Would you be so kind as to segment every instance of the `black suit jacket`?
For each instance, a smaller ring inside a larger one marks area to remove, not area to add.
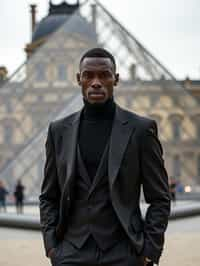
[[[157,137],[157,127],[155,121],[149,119],[127,111],[117,106],[112,129],[109,153],[108,170],[110,194],[114,209],[127,235],[130,239],[138,254],[151,258],[154,262],[158,263],[163,247],[164,241],[164,233],[167,226],[170,209],[170,200],[168,184],[168,179],[162,156],[163,151],[160,143]],[[41,224],[46,252],[51,248],[56,246],[58,242],[63,236],[67,223],[68,212],[74,197],[73,192],[73,188],[75,172],[75,155],[81,110],[61,120],[53,122],[49,125],[48,135],[46,143],[46,161],[40,198],[40,210]],[[142,184],[146,202],[150,204],[144,221],[141,217],[139,202],[141,186]]]

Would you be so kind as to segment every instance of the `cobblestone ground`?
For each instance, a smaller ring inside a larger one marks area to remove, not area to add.
[[[160,266],[199,266],[200,264],[200,254],[199,250],[200,236],[200,232],[196,233],[192,233],[167,235],[166,239],[166,243],[164,252],[162,257],[160,261]]]
[[[199,249],[200,241],[200,216],[195,217],[172,221],[169,222],[169,224],[166,236],[165,247],[163,254],[160,261],[160,266],[200,266],[200,253]],[[50,266],[49,260],[45,257],[42,238],[40,232],[34,231],[0,228],[0,266]],[[38,215],[38,211],[37,208],[27,208],[26,215],[33,214]],[[9,208],[9,214],[15,211],[13,208]]]
[[[49,260],[44,256],[44,252],[43,248],[42,241],[40,234],[36,232],[31,232],[27,231],[23,232],[15,230],[5,229],[0,228],[0,266],[49,266],[50,264]],[[200,266],[200,254],[199,250],[200,236],[200,232],[197,233],[193,232],[188,232],[180,235],[180,233],[167,234],[166,241],[165,250],[161,259],[160,264],[162,266]]]

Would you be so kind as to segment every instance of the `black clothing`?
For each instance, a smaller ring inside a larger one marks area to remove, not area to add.
[[[169,186],[170,193],[171,197],[171,199],[174,203],[176,200],[176,183],[175,182],[171,182]]]
[[[138,257],[142,255],[150,258],[157,264],[163,250],[164,238],[164,234],[167,226],[170,209],[170,199],[167,174],[164,166],[163,153],[162,148],[157,136],[157,129],[156,122],[152,120],[124,110],[118,106],[116,106],[112,129],[108,154],[108,172],[109,194],[114,211],[126,235]],[[76,155],[81,112],[80,111],[50,124],[46,145],[46,159],[44,175],[40,198],[40,208],[41,226],[43,234],[46,253],[52,248],[63,243],[63,238],[67,230],[68,222],[70,218],[70,212],[73,207],[76,197],[74,190],[77,172]],[[142,219],[139,205],[141,185],[143,185],[145,199],[149,205],[145,220]],[[136,262],[134,266],[140,266]]]
[[[0,212],[2,207],[3,208],[5,212],[6,210],[6,196],[8,193],[8,192],[5,187],[1,186],[3,187],[0,187]]]
[[[15,195],[16,201],[21,201],[19,202],[23,201],[24,197],[24,186],[20,184],[17,184],[15,188],[14,197]]]
[[[6,196],[8,193],[8,191],[4,188],[6,187],[0,187],[0,201],[5,201],[6,197]]]
[[[108,142],[111,133],[112,125],[113,120],[115,111],[115,104],[113,99],[109,99],[103,104],[91,104],[84,99],[84,107],[80,123],[79,134],[79,141],[81,153],[90,177],[92,178],[95,176],[99,163],[107,142]]]
[[[112,97],[104,103],[92,104],[87,101],[88,100],[83,99],[84,105],[83,111],[83,115],[84,119],[89,120],[113,120],[115,112],[116,105]]]
[[[133,249],[130,243],[125,239],[121,239],[111,248],[107,250],[101,250],[93,239],[90,237],[85,243],[80,250],[74,246],[69,242],[65,240],[58,245],[56,252],[52,259],[51,258],[53,266],[89,266],[98,266],[96,265],[103,266],[143,266],[142,257],[137,255]],[[153,264],[148,264],[150,266]]]
[[[113,209],[109,192],[108,173],[108,159],[109,141],[115,109],[115,104],[111,98],[106,103],[97,105],[84,101],[85,105],[83,111],[80,124],[79,133],[79,143],[77,146],[76,172],[74,192],[75,198],[69,215],[66,238],[72,242],[75,246],[79,248],[83,245],[90,235],[92,235],[99,247],[103,250],[110,248],[113,245],[125,234],[123,229]]]
[[[16,185],[14,194],[15,200],[16,210],[18,214],[22,214],[23,213],[24,201],[24,186],[20,183]]]
[[[92,183],[81,155],[81,153],[78,144],[77,161],[77,174],[75,178],[75,184],[74,191],[75,197],[68,216],[67,224],[67,230],[65,238],[75,245],[76,247],[81,248],[88,238],[92,236],[101,250],[106,250],[113,246],[120,239],[125,238],[125,233],[120,223],[112,206],[109,190],[108,175],[108,154],[109,142],[106,146],[97,171]]]

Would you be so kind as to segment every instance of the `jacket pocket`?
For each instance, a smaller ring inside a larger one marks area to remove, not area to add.
[[[134,214],[131,216],[130,223],[130,228],[132,232],[137,233],[142,232],[144,228],[143,224],[143,220],[142,219],[138,214]]]

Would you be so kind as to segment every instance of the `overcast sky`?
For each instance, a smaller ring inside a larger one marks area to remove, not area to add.
[[[196,79],[200,79],[200,0],[125,0],[121,1],[117,0],[100,0],[100,1],[141,43],[179,79],[185,78],[187,76]],[[10,73],[16,69],[25,59],[24,47],[30,40],[30,11],[29,4],[34,3],[38,4],[37,20],[39,20],[47,14],[48,6],[48,0],[0,0],[0,65],[6,65]],[[62,0],[53,0],[55,4],[62,2]],[[74,1],[67,1],[74,4]]]

